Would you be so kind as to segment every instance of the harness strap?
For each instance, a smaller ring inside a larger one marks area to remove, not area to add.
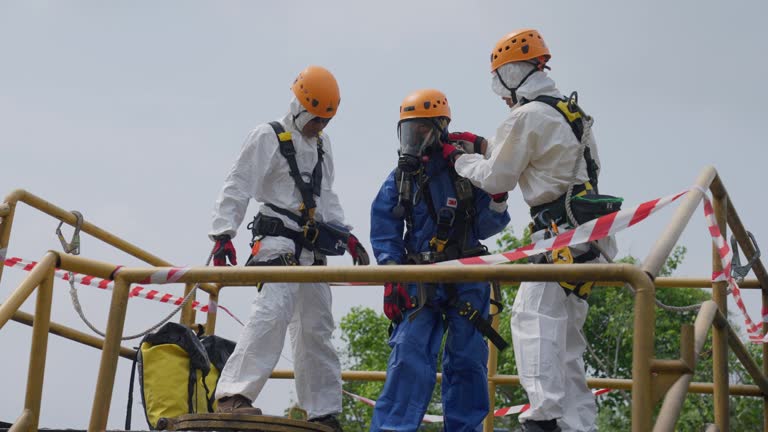
[[[291,133],[286,131],[279,122],[274,121],[269,123],[276,135],[279,143],[279,150],[281,154],[286,160],[289,166],[289,173],[301,195],[302,199],[302,204],[300,209],[307,222],[312,223],[314,219],[314,213],[316,208],[315,195],[320,196],[322,181],[322,167],[324,152],[322,143],[322,139],[318,136],[317,149],[318,159],[313,171],[311,180],[307,183],[302,176],[296,158],[296,152]]]
[[[543,103],[551,107],[561,114],[570,127],[579,142],[582,141],[584,130],[584,119],[590,119],[578,105],[578,94],[574,91],[569,98],[558,98],[550,96],[540,95],[531,101]],[[583,156],[586,162],[588,177],[593,186],[597,191],[598,179],[598,165],[591,155],[591,151],[588,145],[584,149]],[[530,102],[526,100],[525,103]]]
[[[294,255],[299,256],[303,248],[310,250],[314,250],[314,241],[320,233],[311,234],[308,230],[312,228],[318,230],[314,225],[310,226],[305,225],[303,231],[295,231],[286,227],[281,219],[260,214],[258,214],[250,224],[246,227],[251,230],[252,236],[252,244],[266,236],[284,237],[293,241],[295,245]]]
[[[446,284],[445,288],[449,298],[449,302],[450,306],[455,307],[459,315],[467,319],[481,334],[489,339],[499,350],[503,350],[507,348],[508,344],[492,326],[492,321],[483,317],[481,312],[477,309],[468,301],[461,301],[458,296],[457,288],[455,284]]]
[[[287,253],[279,256],[270,260],[262,261],[254,261],[255,256],[253,255],[249,258],[245,265],[248,266],[297,266],[300,264],[296,256],[291,253]],[[257,286],[257,291],[260,293],[264,285],[264,282],[258,282],[256,286]]]

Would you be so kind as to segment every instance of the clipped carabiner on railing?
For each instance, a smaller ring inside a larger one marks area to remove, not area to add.
[[[61,228],[64,223],[62,219],[55,232],[61,243],[64,252],[69,254],[76,255],[80,255],[80,232],[84,219],[81,213],[77,211],[70,211],[75,216],[76,220],[74,227],[74,231],[70,242],[67,242],[62,233]]]
[[[731,247],[733,256],[732,261],[732,268],[731,275],[738,283],[742,282],[754,265],[760,257],[761,253],[755,238],[751,232],[747,231],[747,234],[752,244],[755,251],[753,255],[745,265],[741,265],[737,241],[734,235],[731,236]],[[745,257],[746,259],[746,252]]]

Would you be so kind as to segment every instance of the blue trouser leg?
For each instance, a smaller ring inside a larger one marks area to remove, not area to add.
[[[458,432],[480,430],[483,421],[489,411],[489,403],[487,371],[488,347],[482,335],[466,318],[459,315],[457,308],[449,308],[446,313],[448,324],[448,330],[443,359],[442,395],[444,410],[445,431]],[[469,302],[487,319],[489,311],[489,285],[485,283],[456,284],[457,292],[461,303]]]
[[[371,432],[384,431],[416,431],[427,409],[436,380],[436,371],[437,355],[442,341],[443,325],[440,312],[430,307],[424,307],[411,322],[408,318],[414,310],[408,312],[403,322],[396,326],[389,342],[392,348],[387,367],[387,376],[383,390],[376,403],[370,428]]]

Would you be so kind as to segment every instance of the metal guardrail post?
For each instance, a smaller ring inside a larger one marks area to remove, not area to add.
[[[690,390],[693,373],[684,375],[671,386],[666,395],[662,406],[654,426],[654,432],[662,432],[673,431],[680,414],[686,395]],[[703,303],[695,319],[693,341],[693,347],[686,347],[687,356],[694,362],[688,366],[695,369],[697,359],[707,339],[707,336],[717,314],[717,305],[712,301],[708,301]],[[693,352],[690,353],[691,348]]]
[[[105,338],[98,375],[88,432],[100,432],[106,430],[108,416],[114,384],[120,347],[120,341],[124,327],[130,284],[119,276],[115,280]]]
[[[10,428],[8,432],[27,432],[37,430],[30,427],[31,423],[32,415],[33,415],[31,411],[26,408],[13,424]]]
[[[712,343],[713,347],[713,379],[715,391],[713,397],[714,405],[715,423],[722,432],[729,432],[728,357],[728,333],[725,327],[717,325],[713,329]],[[713,192],[713,204],[714,214],[724,239],[727,239],[726,224],[727,196],[719,194]],[[713,299],[718,306],[719,311],[727,317],[727,282],[712,282],[712,293]],[[718,247],[713,244],[712,255],[713,273],[722,272],[722,263]]]
[[[195,324],[196,316],[196,311],[192,306],[196,298],[196,293],[191,295],[191,297],[187,303],[182,307],[180,318],[180,323],[187,326],[191,326]],[[195,283],[189,283],[185,285],[184,293],[183,297],[185,298],[195,287]]]
[[[703,197],[703,190],[708,188],[717,174],[714,168],[710,166],[702,170],[695,184],[699,188],[692,188],[682,200],[669,223],[662,234],[654,245],[652,250],[643,262],[642,269],[655,278],[665,263]]]
[[[218,304],[219,300],[219,296],[222,286],[216,286],[209,294],[209,309],[206,315],[206,319],[205,332],[206,335],[214,335],[215,333],[217,319],[218,313],[218,306],[215,310],[211,310],[210,305],[212,303]]]
[[[0,330],[10,320],[19,308],[46,277],[49,271],[54,268],[56,261],[56,255],[50,252],[45,254],[38,264],[12,293],[4,303],[0,304]]]
[[[630,283],[636,291],[634,310],[634,328],[632,378],[633,382],[632,389],[632,432],[646,432],[651,430],[653,413],[652,390],[652,375],[651,364],[655,351],[655,286],[646,273],[632,278]]]
[[[46,361],[53,292],[54,268],[52,264],[47,270],[47,274],[41,283],[37,291],[35,317],[33,326],[31,350],[28,371],[27,386],[25,398],[25,409],[30,410],[32,414],[29,424],[29,430],[34,431],[38,429],[41,406],[43,385]]]
[[[10,235],[15,215],[16,200],[16,195],[12,193],[3,204],[4,208],[7,208],[7,213],[5,210],[0,223],[0,259],[4,261],[10,239]],[[0,265],[0,280],[2,280],[4,265]]]
[[[719,177],[712,184],[713,192],[728,196],[729,204],[726,211],[728,225],[737,239],[746,259],[750,260],[756,252],[755,248],[748,236],[745,228],[727,191]],[[768,310],[768,277],[768,272],[761,260],[758,259],[752,269],[755,275],[762,287],[762,310]],[[768,432],[768,396],[763,398],[763,431]],[[768,344],[763,344],[762,348],[763,368],[763,375],[768,377]],[[768,333],[768,323],[764,322],[762,326],[764,333]]]

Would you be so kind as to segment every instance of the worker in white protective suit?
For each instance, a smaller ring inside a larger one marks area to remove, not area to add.
[[[210,238],[215,241],[214,265],[237,264],[235,250],[231,240],[242,223],[250,198],[262,203],[258,215],[249,226],[253,234],[252,253],[246,265],[325,265],[325,255],[338,255],[349,252],[356,264],[368,265],[367,253],[345,223],[344,214],[337,195],[333,189],[334,173],[333,154],[329,138],[322,130],[336,113],[340,100],[337,82],[331,73],[322,67],[310,66],[299,74],[292,87],[294,95],[290,103],[290,112],[276,122],[260,125],[249,134],[214,206],[213,225]],[[336,415],[342,411],[341,375],[339,359],[331,341],[334,324],[331,307],[331,292],[327,283],[269,283],[260,287],[249,318],[233,352],[222,372],[216,391],[219,412],[258,415],[262,411],[252,406],[277,363],[283,348],[286,330],[290,330],[294,360],[296,392],[300,406],[307,411],[310,420],[341,430]]]
[[[444,146],[443,156],[453,161],[457,172],[488,193],[501,193],[519,186],[524,199],[531,209],[534,242],[618,209],[622,199],[597,194],[597,178],[601,167],[591,129],[592,119],[578,107],[575,93],[565,99],[545,70],[551,54],[537,30],[527,29],[508,34],[497,43],[491,55],[493,79],[492,88],[511,108],[511,113],[498,128],[495,137],[489,141],[487,149],[475,145],[473,155],[466,146]],[[587,297],[593,282],[522,282],[512,309],[511,327],[516,361],[521,383],[529,398],[530,408],[519,417],[524,431],[595,431],[596,402],[586,383],[583,355],[587,342],[582,332],[588,309]],[[535,263],[568,263],[605,262],[600,253],[613,257],[616,252],[615,241],[610,237],[593,244],[583,244],[532,257]],[[450,138],[475,143],[483,141],[468,133],[455,133]],[[566,209],[566,197],[570,207]]]

